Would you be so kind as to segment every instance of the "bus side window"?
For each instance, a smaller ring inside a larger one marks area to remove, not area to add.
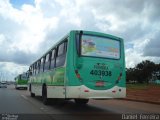
[[[29,67],[29,75],[33,75],[33,65]]]
[[[57,56],[59,56],[63,55],[64,51],[64,42],[62,43],[58,46],[58,49],[57,54],[58,52]]]
[[[40,73],[40,69],[41,61],[40,59],[38,62],[38,73]]]
[[[67,51],[68,41],[65,41],[65,54]]]
[[[66,57],[66,51],[67,45],[67,41],[65,41],[59,45],[57,51],[58,49],[57,53],[56,62],[56,67],[59,67],[64,65]]]
[[[36,76],[37,66],[37,61],[34,65],[34,73]]]
[[[27,71],[26,73],[26,77],[28,80],[29,76],[29,71]]]
[[[55,51],[57,50],[53,49],[51,53],[51,57],[50,61],[51,59],[50,69],[54,69],[55,67]]]
[[[33,63],[29,70],[30,71],[29,74],[32,75],[34,74],[34,67],[33,69],[34,65]]]
[[[32,66],[30,66],[29,69],[28,74],[30,74],[31,76],[32,72]]]
[[[37,61],[36,64],[36,74],[40,73],[39,72],[39,61]]]
[[[20,81],[21,79],[21,74],[19,77]]]
[[[41,58],[40,63],[40,73],[43,72],[43,67],[44,69],[43,65],[44,67],[44,58],[45,57]]]
[[[44,71],[45,71],[49,70],[49,66],[50,62],[49,63],[50,56],[49,52],[46,56],[44,67]]]
[[[36,75],[37,63],[34,63],[34,75]]]
[[[34,63],[34,75],[36,75],[37,63]]]

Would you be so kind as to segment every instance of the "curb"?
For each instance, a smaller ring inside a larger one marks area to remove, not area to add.
[[[131,101],[140,102],[153,104],[160,105],[160,102],[148,101],[144,100],[132,99],[126,98],[122,98],[122,100]]]

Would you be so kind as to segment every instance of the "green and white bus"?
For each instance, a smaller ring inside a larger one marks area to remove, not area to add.
[[[68,99],[74,99],[76,103],[85,104],[87,103],[89,99],[99,99],[120,98],[124,98],[126,95],[126,84],[125,65],[124,44],[122,39],[118,37],[107,34],[97,32],[89,31],[84,31],[72,30],[56,44],[44,54],[36,61],[30,65],[29,72],[30,70],[30,76],[29,89],[32,97],[37,96],[42,96],[43,102],[46,105],[49,97],[55,99],[59,98]]]
[[[21,74],[16,77],[15,80],[15,88],[17,89],[22,88],[27,89],[28,87],[29,73],[30,72],[26,72],[26,73]]]

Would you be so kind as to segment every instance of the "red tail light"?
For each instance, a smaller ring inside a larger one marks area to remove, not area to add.
[[[114,90],[111,92],[116,93],[116,91]]]
[[[77,78],[80,78],[80,74],[76,74]]]
[[[118,84],[121,79],[122,75],[122,74],[121,72],[117,79],[115,83],[116,84]]]
[[[80,73],[79,75],[78,70],[75,70],[76,76],[77,78],[81,78]]]
[[[84,90],[84,92],[89,92],[89,90]]]

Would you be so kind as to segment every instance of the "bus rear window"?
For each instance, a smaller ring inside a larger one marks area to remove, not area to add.
[[[99,57],[108,58],[115,59],[119,59],[120,57],[120,41],[115,40],[105,37],[96,36],[86,35],[82,35],[81,42],[81,54],[82,56]]]

